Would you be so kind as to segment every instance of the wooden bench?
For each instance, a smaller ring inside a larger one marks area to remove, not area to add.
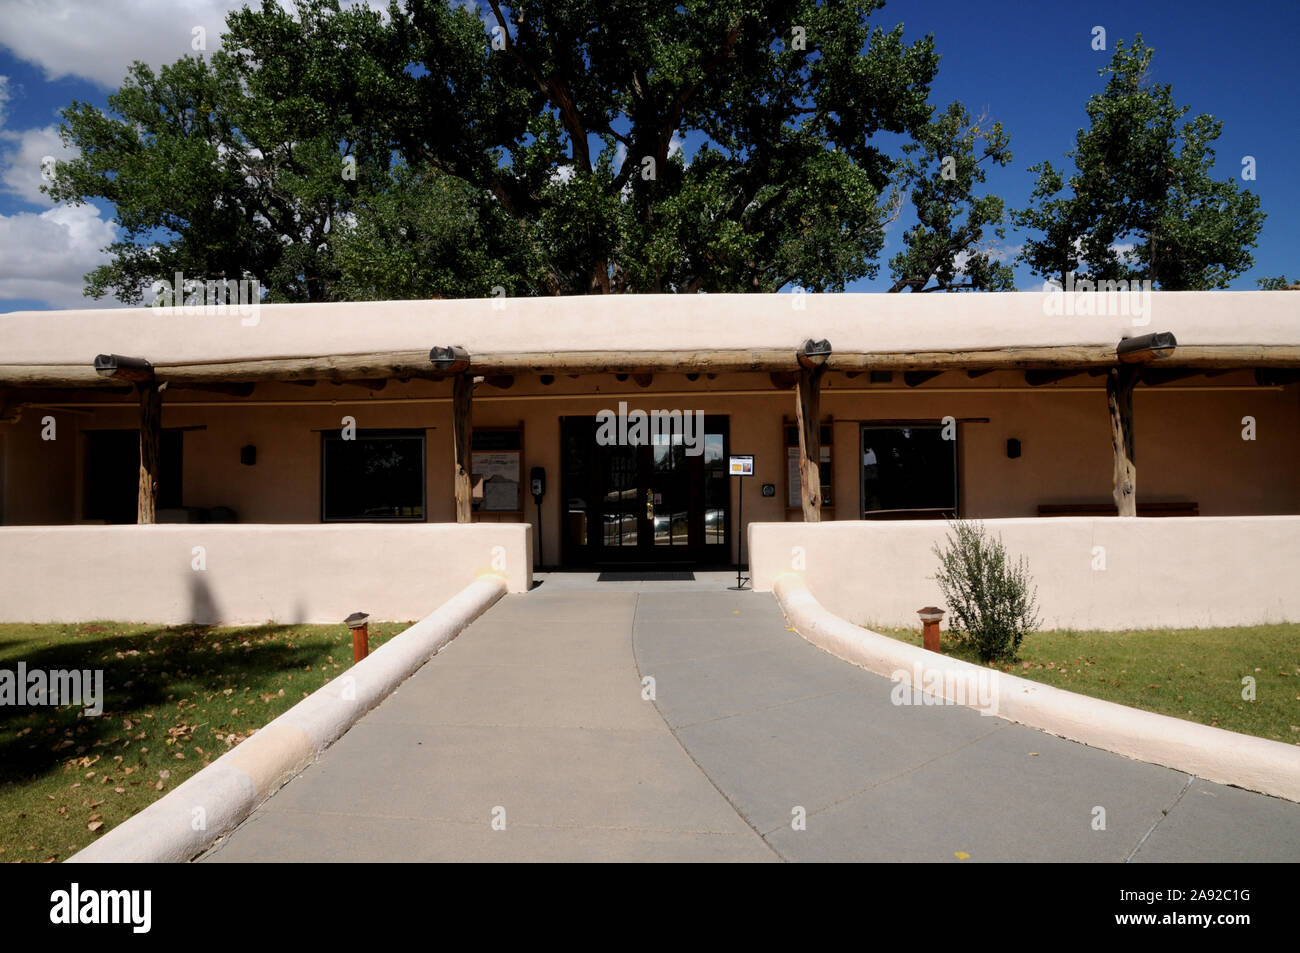
[[[1041,504],[1037,506],[1038,516],[1117,516],[1117,506],[1113,503],[1072,503],[1070,504]],[[1164,502],[1138,502],[1136,508],[1138,517],[1156,517],[1199,516],[1199,504],[1194,501],[1166,501]]]

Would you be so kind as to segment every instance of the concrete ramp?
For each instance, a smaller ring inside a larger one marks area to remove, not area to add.
[[[639,594],[631,591],[546,593],[545,587],[531,594],[505,597],[326,752],[321,759],[283,789],[204,859],[220,861],[759,861],[779,859],[689,759],[651,701],[643,700],[631,639]]]
[[[532,593],[502,599],[206,857],[215,861],[690,860],[1046,861],[1291,860],[1300,855],[1300,805],[1211,783],[1088,747],[956,706],[895,705],[891,682],[823,653],[788,628],[773,597],[726,591],[715,579],[683,583],[600,583],[552,578]],[[645,678],[653,678],[654,701],[643,699]]]

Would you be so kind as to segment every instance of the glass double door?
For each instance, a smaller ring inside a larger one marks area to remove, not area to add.
[[[593,417],[567,417],[562,420],[564,517],[564,560],[571,565],[614,563],[725,564],[729,558],[728,529],[729,492],[726,473],[727,417],[705,416],[703,437],[690,442],[679,432],[658,434],[642,445],[600,443],[596,423]]]

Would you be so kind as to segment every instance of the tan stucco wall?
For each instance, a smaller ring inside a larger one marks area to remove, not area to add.
[[[1249,344],[1300,345],[1300,295],[1272,292],[1157,292],[1150,295],[1150,313],[1137,320],[1129,315],[1053,314],[1049,296],[1035,291],[968,295],[811,294],[807,295],[635,295],[263,305],[255,320],[237,313],[204,314],[152,308],[11,313],[0,318],[0,354],[4,363],[89,365],[98,352],[144,357],[156,364],[427,349],[435,345],[462,345],[472,352],[653,351],[705,348],[796,348],[808,337],[826,338],[841,352],[958,350],[1008,346],[1094,345],[1112,348],[1123,336],[1173,330],[1180,345]]]
[[[423,618],[486,571],[506,577],[509,592],[526,592],[531,584],[530,529],[525,526],[391,525],[187,525],[0,527],[0,622],[69,622],[104,619],[153,623],[338,623],[354,611],[366,611],[376,620],[413,620]]]
[[[984,526],[1002,539],[1012,560],[1025,556],[1035,584],[1044,627],[1112,630],[1149,627],[1205,627],[1300,621],[1300,516],[1223,518],[1077,518],[989,520]],[[926,521],[875,522],[847,521],[817,524],[754,524],[749,529],[754,590],[770,592],[778,575],[792,570],[801,573],[809,590],[829,611],[859,625],[921,628],[915,611],[929,605],[946,608],[934,577],[938,562],[932,548],[947,536],[945,524]],[[1093,568],[1103,554],[1105,569]]]
[[[999,372],[971,381],[962,373],[948,373],[916,389],[830,374],[823,392],[822,410],[834,423],[835,519],[857,519],[860,504],[859,429],[861,421],[989,418],[960,424],[959,445],[963,513],[987,518],[1033,516],[1039,503],[1102,502],[1110,500],[1112,458],[1105,395],[1099,379],[1080,376],[1058,385],[1029,389],[1020,374]],[[355,418],[358,428],[427,428],[427,520],[437,522],[453,520],[449,384],[395,381],[373,394],[355,385],[259,385],[249,400],[191,391],[168,392],[163,414],[164,427],[202,427],[185,432],[183,502],[188,506],[230,506],[244,523],[317,523],[320,517],[320,430],[340,428],[344,414]],[[1249,373],[1239,372],[1207,382],[1137,389],[1135,400],[1139,500],[1195,500],[1204,515],[1300,514],[1300,386],[1256,388]],[[756,455],[756,476],[745,485],[745,523],[802,518],[786,510],[782,420],[794,418],[794,392],[775,390],[766,374],[707,375],[658,374],[649,390],[610,375],[561,376],[549,386],[523,376],[508,390],[482,383],[476,390],[472,419],[480,427],[524,424],[523,477],[533,465],[547,468],[548,491],[543,504],[543,562],[559,562],[561,513],[559,418],[564,415],[593,414],[627,400],[630,408],[699,410],[730,417],[731,452]],[[138,413],[131,397],[84,395],[75,408],[26,408],[18,424],[0,424],[6,524],[72,523],[81,517],[83,430],[134,427]],[[41,441],[41,417],[55,416],[59,440]],[[1256,417],[1257,440],[1242,441],[1242,416]],[[1023,456],[1007,460],[1004,446],[1009,436],[1022,440]],[[240,465],[239,447],[257,446],[256,466]],[[763,482],[776,483],[776,498],[760,497]],[[535,506],[526,498],[525,517],[535,523]],[[114,407],[95,406],[97,400],[119,401]]]

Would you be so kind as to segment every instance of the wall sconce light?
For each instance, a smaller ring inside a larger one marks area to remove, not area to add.
[[[1020,457],[1022,453],[1022,448],[1021,441],[1017,438],[1009,438],[1006,443],[1006,454],[1009,459],[1015,459]]]
[[[255,445],[246,445],[240,448],[240,461],[242,465],[249,466],[256,465],[257,449]]]

